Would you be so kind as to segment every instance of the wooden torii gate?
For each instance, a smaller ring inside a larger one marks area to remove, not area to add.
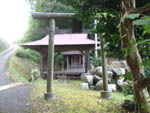
[[[55,100],[56,98],[55,92],[53,90],[53,84],[54,68],[54,42],[55,26],[55,19],[66,18],[73,18],[74,13],[50,13],[42,12],[44,13],[40,12],[36,12],[32,13],[33,20],[34,19],[41,19],[41,20],[45,19],[49,20],[49,38],[48,53],[48,67],[47,82],[47,91],[44,95],[44,99],[47,100]]]

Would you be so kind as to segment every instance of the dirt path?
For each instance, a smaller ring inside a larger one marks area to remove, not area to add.
[[[10,89],[1,90],[0,93],[0,113],[29,113],[30,107],[29,99],[29,95],[30,91],[33,86],[33,84],[24,84],[26,85],[21,85],[16,87],[8,88]],[[6,75],[6,71],[9,58],[16,52],[16,48],[14,47],[12,47],[10,48],[5,51],[0,53],[0,87],[10,86],[8,85],[13,84],[13,81]]]

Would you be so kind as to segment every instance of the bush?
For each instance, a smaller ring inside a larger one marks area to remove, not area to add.
[[[40,54],[38,52],[28,49],[24,49],[20,47],[17,51],[16,54],[17,57],[23,58],[26,59],[24,58],[30,59],[38,63],[40,62]]]
[[[128,74],[122,75],[125,81],[130,80],[128,81],[132,81],[132,73],[130,72],[126,73]]]
[[[127,95],[132,95],[133,93],[133,86],[132,81],[128,80],[127,80],[125,85],[123,87],[123,93],[125,93]]]
[[[133,95],[133,88],[132,77],[132,73],[130,72],[127,73],[129,74],[123,75],[123,76],[125,83],[123,86],[123,93],[126,95]]]

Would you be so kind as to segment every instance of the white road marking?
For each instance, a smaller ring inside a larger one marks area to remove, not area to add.
[[[18,83],[13,83],[8,85],[0,86],[0,91],[1,91],[12,88],[26,84],[22,82],[16,82]]]

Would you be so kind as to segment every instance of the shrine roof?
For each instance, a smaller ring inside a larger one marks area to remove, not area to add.
[[[65,45],[94,45],[95,43],[95,41],[90,39],[88,39],[88,34],[55,34],[54,39],[54,44],[55,46],[59,46],[60,44],[60,46]],[[29,42],[22,44],[20,45],[23,46],[27,46],[25,47],[30,46],[39,46],[37,45],[41,46],[44,45],[48,45],[48,41],[49,37],[48,35],[43,38],[43,39],[35,41]]]

